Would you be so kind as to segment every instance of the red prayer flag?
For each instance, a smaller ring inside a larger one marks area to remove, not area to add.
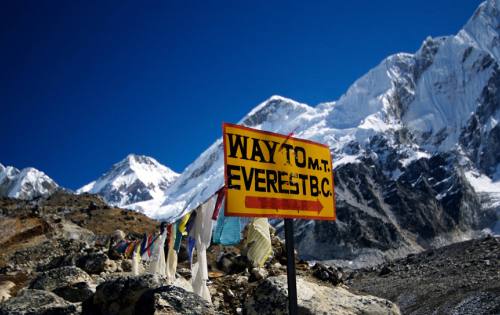
[[[225,194],[226,190],[224,185],[217,193],[217,198],[213,214],[212,219],[213,220],[217,220],[219,213]]]

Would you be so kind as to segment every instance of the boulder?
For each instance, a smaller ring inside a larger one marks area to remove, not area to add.
[[[102,314],[110,315],[117,314],[135,314],[135,304],[146,291],[160,287],[167,284],[167,279],[161,275],[147,273],[137,276],[131,276],[121,277],[105,281],[98,286],[93,297],[83,303],[82,308],[83,314],[93,314],[97,315]]]
[[[56,315],[75,315],[79,313],[76,305],[68,302],[53,293],[47,291],[26,289],[26,290],[21,291],[19,295],[8,300],[0,305],[0,315],[47,315],[51,314]]]
[[[66,266],[76,266],[78,259],[83,255],[79,253],[72,253],[70,254],[66,254],[54,257],[45,265],[38,266],[37,271],[41,271],[39,272],[46,271],[56,268]]]
[[[245,256],[239,255],[231,252],[222,254],[217,263],[218,268],[226,273],[230,274],[234,274],[243,272],[247,268],[252,266],[251,264]]]
[[[191,315],[205,315],[216,314],[213,308],[209,303],[199,296],[191,292],[189,292],[179,287],[170,285],[147,291],[140,298],[135,307],[135,314],[139,314],[144,315],[148,314]]]
[[[71,266],[66,266],[64,267],[56,268],[42,273],[37,276],[31,283],[29,287],[31,289],[36,289],[41,290],[52,291],[59,288],[82,282],[86,282],[93,283],[92,278],[84,271],[77,267]]]
[[[68,221],[64,221],[64,223],[62,223],[62,227],[61,231],[62,235],[62,238],[70,240],[79,240],[89,244],[93,243],[95,239],[95,234],[91,231],[87,229],[81,227],[73,223]]]
[[[356,295],[341,287],[329,287],[312,283],[298,276],[297,281],[298,295],[298,314],[335,314],[344,315],[353,314],[376,315],[396,315],[400,314],[398,307],[393,303],[387,300],[367,295]],[[288,300],[287,279],[285,275],[270,277],[263,281],[256,289],[253,295],[249,296],[245,302],[246,308],[246,314],[250,315],[257,314],[263,315],[268,314],[288,314]]]
[[[82,302],[92,297],[95,292],[95,285],[88,282],[79,282],[54,289],[53,291],[54,293],[68,301],[76,303],[78,302]]]
[[[90,254],[80,257],[77,262],[77,266],[81,268],[90,274],[99,274],[103,272],[108,271],[112,267],[109,260],[107,255],[103,253],[90,253]],[[114,266],[116,271],[116,263]]]
[[[334,285],[337,285],[343,282],[343,274],[341,270],[341,269],[332,266],[328,266],[318,263],[316,263],[313,267],[313,276],[321,280],[330,282]]]

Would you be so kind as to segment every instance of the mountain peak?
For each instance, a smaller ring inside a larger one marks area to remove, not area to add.
[[[0,163],[0,196],[5,196],[13,198],[26,199],[30,199],[41,196],[46,196],[56,191],[59,187],[55,181],[53,180],[43,172],[32,167],[28,167],[21,170],[11,166],[5,166]]]
[[[154,158],[143,155],[133,154],[135,153],[131,153],[127,155],[127,157],[123,160],[121,161],[127,161],[130,163],[135,163],[133,162],[142,163],[148,163],[149,161],[153,161],[157,162]]]
[[[500,57],[500,45],[498,45],[499,39],[498,31],[500,28],[500,0],[489,0],[484,2],[480,5],[459,34],[462,39],[469,42],[475,46],[491,54],[497,61]]]
[[[108,203],[118,206],[128,206],[136,203],[164,197],[164,192],[175,180],[180,175],[167,167],[161,164],[155,159],[149,156],[134,154],[129,154],[124,159],[119,162],[114,164],[106,173],[96,180],[78,189],[76,193],[83,193],[87,192],[101,195]]]
[[[300,115],[308,111],[314,111],[314,109],[308,105],[294,101],[294,100],[277,95],[273,95],[250,111],[239,123],[254,128],[266,130],[276,130],[277,126],[275,125],[281,125],[284,119],[289,120],[293,120]],[[286,130],[280,130],[284,132],[291,132]]]

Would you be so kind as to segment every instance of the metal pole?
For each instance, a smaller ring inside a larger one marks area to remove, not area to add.
[[[285,241],[286,245],[287,265],[287,276],[288,288],[289,310],[289,315],[297,315],[298,312],[297,299],[296,276],[295,263],[294,244],[293,219],[284,219],[285,227]]]

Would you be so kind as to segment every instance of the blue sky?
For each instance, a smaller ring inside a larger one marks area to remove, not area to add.
[[[426,37],[454,34],[463,26],[480,2],[471,0],[395,1],[178,1],[5,1],[0,4],[0,130],[1,136],[0,163],[20,168],[32,166],[42,170],[64,187],[75,189],[96,178],[129,153],[150,155],[179,173],[220,135],[222,122],[237,122],[256,105],[274,94],[282,95],[310,105],[338,99],[354,81],[391,53],[416,51]]]

